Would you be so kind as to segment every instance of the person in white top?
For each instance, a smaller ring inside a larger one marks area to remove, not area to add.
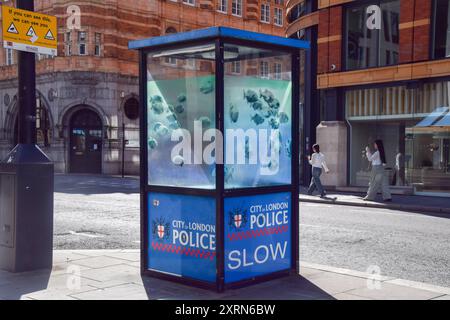
[[[312,167],[312,177],[309,189],[307,194],[312,195],[316,188],[318,192],[319,192],[322,198],[326,196],[326,194],[320,179],[320,177],[322,174],[322,169],[324,169],[326,173],[329,173],[330,171],[327,166],[324,154],[320,152],[320,146],[317,144],[312,147],[314,152],[309,158],[309,162]]]
[[[369,201],[374,201],[379,191],[381,191],[384,201],[388,202],[392,201],[392,198],[388,182],[388,178],[385,171],[386,161],[384,146],[382,140],[376,140],[374,143],[375,152],[372,153],[369,147],[366,147],[366,153],[367,159],[371,162],[372,166],[372,171],[370,180],[369,184],[369,188],[366,197],[362,200]]]

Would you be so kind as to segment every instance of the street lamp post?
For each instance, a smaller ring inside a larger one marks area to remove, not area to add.
[[[12,272],[21,272],[52,268],[53,234],[53,215],[54,165],[36,144],[36,88],[35,53],[18,51],[18,144],[0,164],[0,269]],[[26,0],[16,0],[17,8],[34,12],[34,1]]]

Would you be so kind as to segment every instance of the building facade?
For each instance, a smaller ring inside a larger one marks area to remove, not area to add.
[[[305,130],[305,136],[324,145],[334,173],[326,178],[327,184],[346,189],[362,190],[368,183],[370,166],[363,150],[376,139],[382,139],[385,144],[391,188],[396,192],[450,196],[450,0],[336,0],[332,1],[290,0],[287,4],[287,36],[305,38],[316,42],[315,57],[305,57],[317,61],[312,70],[305,70],[305,84],[312,90],[306,94],[306,119],[311,121],[311,127]],[[308,152],[310,146],[305,145],[304,152]]]
[[[128,1],[112,0],[107,1],[87,0],[74,1],[60,0],[35,0],[35,10],[58,17],[58,57],[37,56],[37,136],[38,144],[54,162],[56,172],[69,173],[139,174],[139,133],[138,60],[136,52],[128,50],[128,41],[212,26],[226,26],[277,35],[285,35],[285,4],[283,0],[143,0]],[[0,48],[0,157],[4,158],[17,142],[17,52]],[[279,63],[271,61],[262,61],[259,66],[254,66],[254,71],[268,77],[276,76],[281,73]],[[180,68],[197,70],[201,65],[185,65],[173,58],[166,58],[162,63],[165,72],[177,72]],[[229,72],[244,72],[237,64]],[[8,1],[5,5],[14,5],[14,1]]]

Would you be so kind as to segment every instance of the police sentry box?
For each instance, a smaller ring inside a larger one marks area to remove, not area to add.
[[[140,58],[141,192],[141,256],[142,274],[221,291],[298,272],[299,250],[299,125],[300,51],[310,49],[307,42],[223,27],[222,26],[130,42],[129,49],[138,49]]]

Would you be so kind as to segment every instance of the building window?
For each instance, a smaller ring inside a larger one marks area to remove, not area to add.
[[[280,63],[274,63],[273,69],[274,79],[279,80],[283,79],[282,78],[282,64]]]
[[[72,54],[72,41],[71,32],[66,32],[65,35],[65,55],[67,56],[71,56]]]
[[[276,0],[274,1],[275,5],[278,5],[283,6],[284,4],[284,0]]]
[[[261,61],[260,64],[260,77],[265,79],[269,79],[269,63],[266,61]]]
[[[450,57],[450,0],[436,0],[434,6],[433,43],[433,48],[432,57],[435,59],[445,58]]]
[[[7,66],[13,65],[14,63],[14,53],[13,49],[5,49],[6,62],[5,60],[5,62]]]
[[[232,3],[232,14],[236,16],[242,16],[242,0],[233,0]]]
[[[300,3],[296,5],[291,9],[287,15],[288,24],[289,23],[291,23],[303,16],[306,12],[306,6],[305,2],[300,2]]]
[[[283,26],[283,9],[281,8],[274,8],[274,24],[278,26]]]
[[[193,6],[195,5],[195,0],[183,0],[183,3]]]
[[[173,57],[169,56],[164,58],[164,63],[171,65],[177,66],[177,59]],[[166,30],[165,34],[172,34],[177,33],[177,30],[173,27],[168,27]]]
[[[79,55],[87,55],[87,43],[86,45],[87,39],[87,32],[81,31],[79,32],[78,33],[78,41]]]
[[[100,57],[102,53],[102,49],[101,51],[102,45],[102,34],[98,33],[95,33],[95,56],[96,56]]]
[[[398,64],[399,48],[399,26],[400,4],[399,0],[381,0],[369,4],[349,6],[346,10],[346,64],[346,70],[393,65]],[[377,5],[381,10],[379,25],[379,30],[376,23],[372,28],[368,28],[368,21],[376,21],[377,18],[376,13],[367,12],[369,5]]]
[[[226,0],[218,0],[217,6],[217,10],[220,12],[225,13],[227,13],[227,9],[228,1]]]
[[[270,23],[270,5],[268,4],[261,4],[261,22],[268,23]]]
[[[241,72],[241,61],[233,61],[231,64],[231,73],[236,74],[240,74]]]

